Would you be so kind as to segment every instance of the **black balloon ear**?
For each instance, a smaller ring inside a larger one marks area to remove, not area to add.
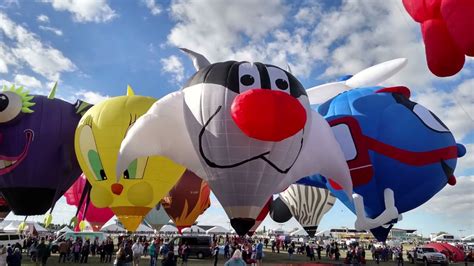
[[[280,223],[284,223],[291,219],[292,215],[288,207],[280,197],[278,197],[278,198],[271,202],[270,205],[270,211],[269,209],[270,216],[275,222]]]
[[[77,100],[77,101],[74,106],[76,111],[76,114],[80,114],[78,115],[83,116],[87,111],[88,110],[92,107],[93,107],[93,105],[88,103],[81,100]]]

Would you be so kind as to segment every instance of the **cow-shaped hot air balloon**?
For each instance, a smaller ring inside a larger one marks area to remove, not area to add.
[[[210,192],[211,192],[207,183],[190,171],[186,171],[174,187],[170,191],[166,197],[162,201],[163,208],[176,225],[179,233],[186,227],[191,227],[197,219],[210,205]]]
[[[394,223],[401,219],[401,214],[417,207],[429,200],[447,184],[455,185],[456,180],[453,174],[458,157],[464,156],[466,150],[461,144],[457,144],[452,134],[439,118],[420,104],[410,100],[410,91],[405,87],[376,87],[356,88],[345,92],[318,106],[318,112],[325,117],[331,126],[344,152],[351,174],[354,190],[353,199],[342,193],[338,184],[319,175],[313,176],[299,182],[325,186],[357,216],[355,227],[360,230],[371,230],[378,240],[384,241]]]
[[[75,139],[76,152],[80,165],[92,186],[90,194],[92,203],[99,208],[111,208],[128,231],[135,231],[149,211],[160,201],[173,186],[185,171],[183,167],[166,158],[157,156],[136,158],[128,164],[119,177],[115,177],[115,166],[120,144],[129,129],[136,121],[157,100],[149,97],[135,95],[129,86],[127,95],[106,99],[87,111],[77,127]]]
[[[326,121],[319,115],[311,111],[305,89],[292,74],[276,66],[260,63],[228,61],[211,64],[203,55],[184,49],[193,59],[197,72],[191,77],[182,90],[170,94],[157,101],[144,116],[138,119],[130,129],[122,144],[117,165],[119,176],[135,158],[157,154],[165,156],[185,166],[207,182],[231,220],[231,224],[239,235],[244,235],[254,224],[259,213],[272,194],[282,191],[306,173],[324,173],[342,185],[347,193],[351,193],[350,177],[342,153]]]
[[[314,237],[318,226],[322,218],[332,207],[335,203],[336,199],[327,189],[297,184],[293,184],[283,192],[279,194],[279,196],[276,200],[275,204],[270,204],[271,212],[271,217],[277,222],[282,223],[287,221],[293,216],[303,227],[310,237]]]
[[[38,215],[46,213],[74,182],[81,172],[74,153],[74,131],[83,113],[90,105],[78,100],[75,105],[53,97],[56,89],[55,84],[49,96],[31,95],[21,87],[17,88],[13,86],[0,92],[0,190],[13,212],[17,215]]]

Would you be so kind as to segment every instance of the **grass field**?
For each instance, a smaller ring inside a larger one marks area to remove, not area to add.
[[[321,261],[310,262],[308,258],[304,255],[298,254],[294,254],[292,260],[289,260],[287,252],[278,254],[276,253],[272,253],[271,250],[265,250],[265,255],[263,265],[311,265],[338,265],[343,264],[343,261],[336,261],[325,258],[324,253]],[[202,265],[213,265],[213,259],[202,259],[202,260],[191,258],[188,264],[193,266]],[[99,257],[97,256],[93,257],[89,255],[89,261],[87,265],[95,266],[102,265],[107,265],[103,263],[99,263]],[[47,265],[65,265],[65,264],[58,264],[58,254],[53,254],[48,260]],[[376,262],[372,261],[370,251],[366,252],[367,265],[377,265]],[[21,265],[35,265],[28,258],[24,257]],[[142,258],[140,265],[146,266],[149,265],[149,258]],[[380,265],[388,266],[397,265],[397,262],[380,262]],[[224,265],[225,259],[221,256],[218,261],[218,265]],[[345,258],[345,251],[341,251],[341,259]],[[449,264],[459,266],[464,265],[464,263],[458,263],[456,264]],[[413,265],[406,261],[405,260],[405,265]],[[79,265],[72,263],[65,263],[68,265]],[[180,260],[177,265],[181,265]],[[159,262],[157,266],[162,265]]]

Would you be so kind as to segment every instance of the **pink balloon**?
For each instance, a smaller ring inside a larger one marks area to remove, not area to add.
[[[114,214],[110,208],[98,208],[94,206],[90,201],[87,208],[87,212],[85,216],[85,220],[91,224],[94,231],[98,231],[104,223],[105,224]],[[81,175],[71,187],[66,191],[64,195],[68,204],[78,207],[84,189],[86,185],[87,180],[84,174]],[[86,208],[86,204],[87,200],[84,200],[79,210],[77,217],[79,222],[84,220],[84,212]],[[79,231],[78,224],[74,230]]]

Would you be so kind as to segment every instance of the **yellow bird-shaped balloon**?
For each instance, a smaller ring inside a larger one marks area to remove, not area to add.
[[[176,183],[186,169],[164,157],[158,156],[139,158],[131,163],[119,178],[115,177],[115,168],[120,145],[128,130],[140,116],[144,114],[157,99],[135,95],[132,89],[128,86],[127,95],[106,99],[88,110],[80,121],[76,130],[75,139],[75,150],[80,165],[92,187],[90,194],[92,203],[99,208],[110,207],[126,229],[134,232],[146,215],[168,192]]]

